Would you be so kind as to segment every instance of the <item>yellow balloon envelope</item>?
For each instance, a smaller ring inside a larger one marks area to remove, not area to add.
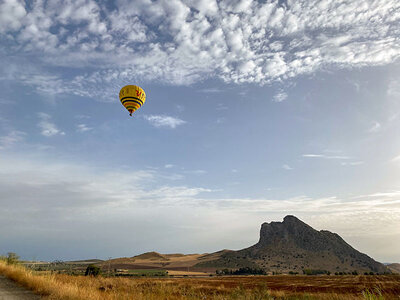
[[[124,107],[129,111],[130,115],[144,104],[146,97],[146,95],[143,89],[138,86],[132,85],[129,85],[125,86],[121,89],[119,94],[119,98]]]

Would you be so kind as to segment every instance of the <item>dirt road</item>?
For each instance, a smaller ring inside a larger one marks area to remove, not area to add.
[[[2,275],[0,275],[0,300],[38,300],[41,298],[37,295],[36,295],[30,291],[18,285],[17,284],[6,277]]]

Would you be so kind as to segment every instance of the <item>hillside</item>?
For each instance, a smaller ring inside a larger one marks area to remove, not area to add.
[[[396,265],[390,269],[366,255],[354,249],[338,235],[325,230],[318,231],[293,216],[286,216],[282,222],[262,223],[259,242],[250,247],[238,251],[224,250],[208,254],[162,254],[155,252],[149,252],[128,258],[118,258],[100,263],[103,267],[115,269],[161,269],[170,270],[215,272],[216,269],[237,269],[241,267],[261,268],[268,272],[284,273],[295,272],[302,273],[303,269],[322,270],[333,272],[351,272],[356,271],[360,273],[368,272],[381,273],[389,273],[396,270]]]
[[[244,267],[261,268],[269,272],[280,272],[287,273],[291,271],[301,273],[303,269],[326,270],[332,272],[349,272],[356,271],[360,273],[365,272],[380,272],[378,273],[391,272],[384,265],[374,260],[365,254],[361,253],[353,248],[342,239],[339,235],[324,230],[318,231],[293,216],[286,216],[283,222],[277,222],[265,223],[261,226],[259,242],[248,248],[223,254],[218,260],[198,264],[197,266],[221,268],[235,268]]]
[[[387,266],[393,273],[397,273],[400,274],[400,263],[391,263],[393,264],[388,264]]]
[[[206,262],[218,259],[224,253],[230,250],[225,250],[210,254],[162,254],[155,252],[148,252],[132,257],[117,258],[102,262],[100,265],[104,268],[119,269],[160,269],[182,271],[194,270],[195,265],[202,262]],[[205,268],[195,268],[197,270],[202,270]]]

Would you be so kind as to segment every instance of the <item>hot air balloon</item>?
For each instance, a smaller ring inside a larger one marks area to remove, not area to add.
[[[138,86],[134,85],[129,85],[125,86],[121,89],[119,94],[119,98],[123,106],[129,111],[130,115],[131,117],[133,112],[134,112],[138,109],[144,104],[146,97],[146,95],[143,89]]]

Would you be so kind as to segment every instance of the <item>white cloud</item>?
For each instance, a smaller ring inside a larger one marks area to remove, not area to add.
[[[351,159],[351,157],[345,156],[332,155],[318,154],[304,154],[301,156],[308,158],[314,158],[331,159],[346,160]]]
[[[222,89],[214,88],[207,88],[205,89],[199,90],[199,92],[208,93],[220,93],[224,91]]]
[[[381,124],[380,123],[375,121],[371,128],[367,131],[370,133],[375,133],[379,131],[380,131],[381,127]]]
[[[10,131],[7,135],[3,136],[0,137],[0,150],[3,149],[12,147],[14,145],[19,142],[23,140],[26,133],[21,131],[15,130]]]
[[[400,80],[393,79],[389,82],[387,90],[387,95],[395,100],[399,98],[400,94]]]
[[[0,3],[0,33],[8,31],[15,31],[21,28],[23,19],[26,15],[26,11],[24,7],[24,3],[22,1],[14,0],[5,0]]]
[[[175,166],[172,164],[166,164],[165,163],[164,168],[170,169],[168,168],[172,168]]]
[[[65,135],[65,132],[59,130],[55,124],[51,122],[51,116],[45,113],[41,112],[42,113],[38,113],[38,115],[41,120],[38,124],[38,126],[41,130],[41,134],[44,136],[49,137],[57,135]]]
[[[287,93],[286,93],[282,91],[274,95],[273,100],[275,102],[281,102],[285,100],[288,96]]]
[[[349,199],[332,196],[317,198],[302,196],[280,199],[256,198],[222,198],[214,191],[206,187],[165,184],[163,175],[154,170],[106,170],[85,165],[81,163],[21,159],[15,156],[0,156],[0,198],[5,209],[0,211],[0,232],[7,239],[13,237],[21,238],[27,234],[33,239],[26,242],[43,248],[43,255],[49,255],[48,246],[55,238],[57,242],[62,240],[79,241],[84,236],[93,238],[87,247],[87,251],[82,254],[83,244],[80,244],[78,256],[83,257],[93,252],[93,241],[97,239],[96,232],[106,232],[113,243],[124,240],[128,242],[130,251],[143,251],[139,248],[135,248],[139,241],[154,249],[165,249],[169,241],[151,237],[163,237],[168,232],[168,237],[175,245],[174,252],[185,247],[183,241],[196,241],[188,245],[192,251],[214,251],[221,247],[241,249],[257,241],[258,228],[262,222],[276,220],[281,221],[286,214],[295,215],[318,230],[325,229],[338,233],[347,240],[357,242],[360,236],[370,241],[367,248],[361,249],[371,255],[380,253],[381,257],[387,256],[390,251],[379,252],[372,242],[377,235],[389,244],[394,236],[400,236],[400,192],[396,190],[390,191],[380,191],[366,195],[360,195]],[[132,238],[132,244],[126,237],[130,232],[121,231],[122,225],[128,228],[142,228]],[[244,240],[237,241],[238,232],[244,232],[243,236],[249,236]],[[180,231],[177,227],[193,226],[187,231]],[[228,221],[234,219],[244,220],[235,225]],[[220,230],[211,232],[207,229],[211,226]],[[223,237],[223,244],[214,244]],[[116,255],[126,255],[119,249]],[[97,248],[102,253],[109,253],[104,249]],[[62,248],[55,245],[53,252]],[[47,240],[41,239],[45,231]],[[202,244],[204,248],[199,249],[197,243]],[[37,245],[33,242],[38,239]]]
[[[400,155],[399,155],[395,157],[390,161],[395,162],[399,162],[400,160]]]
[[[180,119],[169,116],[161,115],[145,115],[144,118],[152,125],[156,127],[168,127],[173,129],[180,125],[185,124],[186,122]]]
[[[292,170],[294,169],[287,164],[283,164],[285,165],[282,165],[282,168],[286,170]]]
[[[84,132],[92,130],[94,128],[89,127],[85,124],[78,124],[77,127],[77,131],[80,132]]]
[[[355,161],[353,162],[341,162],[341,165],[344,166],[356,166],[364,164],[364,161]]]
[[[0,160],[2,167],[0,171],[0,199],[8,199],[2,204],[13,203],[12,207],[16,208],[27,203],[35,202],[35,210],[46,212],[52,211],[56,213],[59,208],[65,208],[69,210],[78,210],[87,208],[100,209],[99,214],[105,207],[118,210],[122,206],[146,206],[150,204],[169,205],[188,199],[192,199],[204,192],[210,192],[212,190],[200,187],[172,186],[162,184],[165,176],[154,170],[138,170],[134,171],[112,170],[105,172],[101,172],[95,168],[70,162],[48,162],[21,159],[14,157],[2,158]],[[24,209],[29,211],[32,207],[28,205]],[[53,198],[56,193],[57,197]],[[5,196],[14,195],[11,197]]]
[[[365,195],[360,195],[353,197],[353,199],[368,198],[399,198],[400,196],[400,191],[396,190],[392,191],[378,192],[374,193]]]
[[[18,79],[23,83],[32,85],[50,93],[69,93],[97,99],[109,100],[110,95],[115,95],[116,87],[133,80],[155,80],[170,84],[188,84],[211,77],[219,78],[227,82],[266,84],[272,81],[280,81],[319,70],[385,65],[396,61],[400,56],[398,44],[399,28],[399,0],[378,0],[372,3],[368,0],[340,1],[328,0],[324,2],[303,0],[294,2],[287,2],[283,8],[278,1],[265,3],[247,0],[218,3],[214,1],[157,1],[137,0],[136,6],[128,1],[119,1],[114,10],[92,0],[54,3],[38,1],[29,6],[17,1],[8,0],[2,3],[0,28],[9,39],[5,49],[6,56],[31,57],[30,62],[38,60],[44,68],[56,66],[76,67],[79,74],[73,78],[63,79],[51,68],[53,79],[50,87],[46,88],[43,78],[39,78],[43,71]],[[12,62],[21,70],[26,69],[26,63]],[[95,70],[90,74],[86,74],[87,66]],[[283,94],[276,99],[284,99]]]

